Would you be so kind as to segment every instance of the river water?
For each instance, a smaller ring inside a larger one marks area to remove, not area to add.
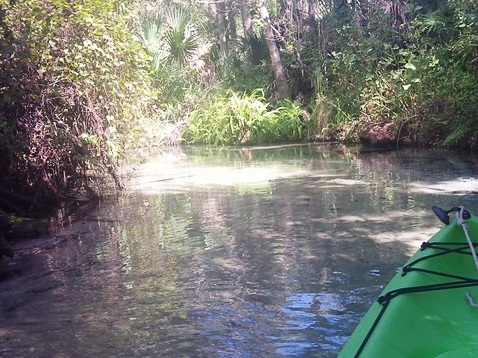
[[[275,147],[234,149],[180,148],[157,157],[138,167],[136,176],[125,193],[81,215],[78,221],[55,236],[15,242],[15,259],[3,259],[0,268],[0,356],[8,357],[335,357],[360,319],[396,270],[419,245],[442,226],[431,211],[432,204],[448,208],[459,204],[478,214],[478,159],[464,154],[418,150],[360,153],[357,149],[322,145],[293,145]]]

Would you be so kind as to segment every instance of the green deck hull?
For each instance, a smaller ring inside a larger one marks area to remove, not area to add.
[[[384,305],[375,302],[357,327],[339,355],[340,358],[359,357],[417,357],[421,358],[432,357],[478,357],[478,308],[471,307],[465,294],[469,291],[478,304],[478,274],[462,227],[453,220],[450,225],[446,226],[430,239],[428,243],[458,243],[441,246],[456,249],[461,248],[462,252],[447,253],[417,262],[412,267],[471,279],[463,284],[470,286],[400,294],[390,300],[384,310]],[[382,296],[396,289],[429,285],[452,285],[463,280],[459,278],[446,277],[441,275],[418,271],[412,271],[403,276],[398,272],[382,292]],[[405,267],[418,259],[444,251],[438,248],[428,248],[418,251],[404,266]],[[466,221],[470,229],[470,236],[473,242],[478,242],[478,219],[473,215],[472,218]],[[370,330],[376,321],[375,329]],[[363,349],[358,353],[363,344]],[[382,311],[382,317],[378,318]]]

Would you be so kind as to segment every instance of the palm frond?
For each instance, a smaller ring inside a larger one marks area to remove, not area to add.
[[[195,25],[190,15],[182,7],[175,7],[167,10],[164,15],[165,23],[167,24],[165,34],[166,42],[169,48],[169,58],[170,62],[175,62],[181,65],[185,65],[192,57],[192,56],[198,48],[199,38]]]
[[[156,71],[162,63],[177,64],[184,67],[190,60],[198,49],[199,45],[199,36],[194,23],[191,17],[183,7],[173,7],[167,9],[162,13],[158,10],[147,15],[141,24],[139,37],[146,48],[152,59],[152,65]]]

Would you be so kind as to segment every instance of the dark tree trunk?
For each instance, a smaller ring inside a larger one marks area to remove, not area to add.
[[[227,7],[226,5],[227,16],[227,20],[226,18],[227,24],[227,39],[236,40],[237,38],[237,26],[234,14],[236,10],[234,5],[229,3]]]
[[[261,14],[261,18],[265,26],[264,31],[269,52],[277,88],[280,99],[290,99],[290,91],[285,74],[283,66],[281,62],[280,54],[279,49],[277,45],[273,31],[272,25],[270,20],[268,11],[265,4],[265,0],[261,0],[260,3]]]
[[[249,42],[253,35],[251,15],[247,1],[248,0],[241,0],[239,3],[241,13],[242,23],[243,27],[244,37],[247,42]]]
[[[219,40],[220,56],[225,57],[227,53],[227,27],[226,10],[226,6],[224,1],[222,1],[217,3],[216,12],[217,12],[217,16],[218,32]]]

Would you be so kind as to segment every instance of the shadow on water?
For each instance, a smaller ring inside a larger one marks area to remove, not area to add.
[[[194,148],[154,159],[141,168],[130,192],[112,202],[105,203],[58,237],[16,243],[16,257],[10,262],[3,262],[0,298],[1,302],[0,355],[8,357],[36,356],[41,357],[181,357],[336,356],[355,326],[396,270],[440,225],[429,208],[437,204],[445,207],[463,204],[472,212],[478,212],[475,192],[477,163],[474,159],[427,151],[364,153],[340,147],[304,146],[285,146],[272,148],[222,149]]]

